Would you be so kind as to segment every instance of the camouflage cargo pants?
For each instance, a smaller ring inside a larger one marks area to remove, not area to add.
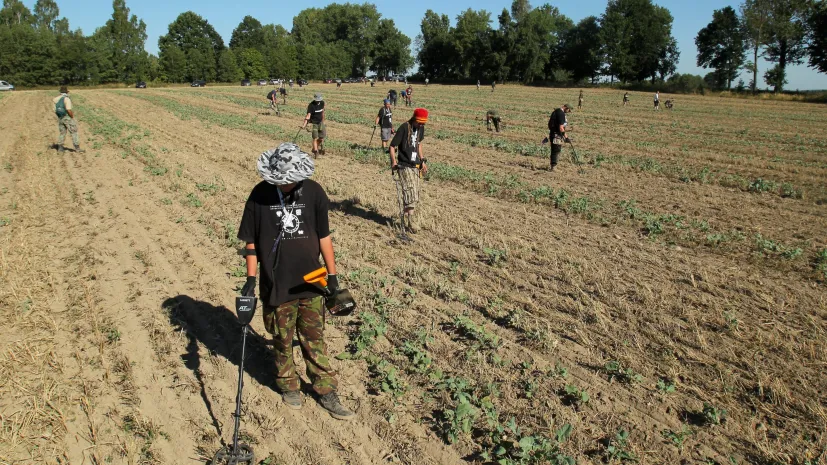
[[[274,345],[275,363],[277,372],[276,385],[281,392],[294,391],[300,389],[300,381],[295,368],[292,345],[294,335],[298,329],[298,337],[305,363],[307,374],[313,385],[313,390],[321,396],[336,390],[337,384],[334,371],[331,366],[324,340],[324,315],[325,309],[323,297],[319,296],[311,299],[300,299],[288,302],[277,307],[265,306],[263,313],[265,327],[274,337]]]
[[[58,121],[59,132],[58,145],[61,146],[63,145],[67,131],[70,133],[75,147],[79,147],[79,139],[77,125],[75,120],[67,115],[62,118]]]

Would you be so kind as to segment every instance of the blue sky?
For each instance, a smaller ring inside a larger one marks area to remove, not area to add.
[[[149,52],[158,54],[158,37],[166,33],[168,25],[182,12],[191,10],[203,17],[219,32],[228,44],[232,31],[245,15],[251,15],[265,24],[270,23],[280,24],[289,30],[292,26],[292,18],[304,8],[324,6],[332,2],[314,0],[277,2],[249,0],[236,1],[220,0],[127,0],[127,6],[146,23],[148,36],[146,48]],[[717,0],[655,0],[656,3],[669,9],[674,17],[673,34],[678,41],[681,57],[677,72],[704,75],[708,71],[695,66],[696,50],[693,40],[698,31],[710,21],[713,10],[729,5],[737,10],[740,3]],[[393,19],[399,29],[413,40],[419,32],[419,25],[426,9],[449,15],[453,22],[458,14],[467,8],[484,9],[492,13],[492,20],[505,8],[510,8],[511,0],[440,1],[436,0],[409,1],[374,1],[383,17]],[[80,28],[89,35],[112,15],[111,0],[56,0],[62,16],[69,17],[71,28]],[[804,65],[789,68],[787,89],[827,89],[827,74],[821,74]],[[558,8],[561,12],[575,21],[590,15],[599,16],[605,9],[607,0],[547,1]],[[770,66],[762,60],[759,66],[759,85],[764,86],[762,74]],[[32,8],[36,0],[24,0],[24,4]],[[546,2],[534,0],[531,5],[536,6]],[[747,84],[752,76],[743,75],[744,80]]]

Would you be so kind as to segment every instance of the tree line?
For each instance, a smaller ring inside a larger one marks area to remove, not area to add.
[[[32,11],[19,0],[4,0],[0,15],[0,78],[19,85],[128,83],[142,80],[173,83],[200,80],[228,82],[273,77],[314,79],[404,73],[418,63],[418,75],[436,82],[490,80],[532,83],[662,82],[666,80],[694,91],[694,86],[730,88],[742,69],[752,71],[751,89],[758,87],[758,57],[764,57],[775,65],[764,72],[764,81],[779,92],[787,82],[787,66],[809,60],[810,66],[827,73],[827,8],[824,0],[745,0],[737,13],[731,6],[713,12],[712,20],[696,37],[698,65],[713,70],[705,77],[675,74],[680,52],[672,32],[673,17],[669,11],[648,0],[609,0],[603,14],[574,22],[548,3],[534,8],[527,0],[515,0],[494,19],[489,11],[468,9],[458,15],[452,25],[450,17],[427,9],[411,51],[412,40],[400,32],[392,19],[382,18],[374,4],[331,4],[323,8],[307,8],[294,17],[291,30],[246,15],[233,31],[228,45],[208,21],[192,11],[181,13],[160,38],[158,56],[145,52],[146,24],[129,11],[125,0],[113,0],[111,19],[88,36],[79,29],[72,30],[54,0],[37,0]]]

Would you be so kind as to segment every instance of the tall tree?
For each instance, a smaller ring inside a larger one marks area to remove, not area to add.
[[[786,82],[786,71],[787,65],[801,64],[806,56],[806,24],[810,11],[808,0],[772,0],[771,5],[771,14],[769,24],[769,36],[766,45],[766,58],[773,63],[778,63],[774,72],[765,74],[766,83],[774,87],[775,92],[781,92]]]
[[[184,80],[194,80],[198,79],[213,80],[216,76],[218,60],[221,51],[225,49],[223,39],[207,21],[195,13],[189,11],[179,15],[174,22],[169,25],[168,34],[159,37],[159,45],[161,62],[166,63],[171,60],[164,60],[166,52],[176,48],[183,52],[186,62]],[[165,70],[168,74],[175,74],[175,70]]]
[[[244,75],[237,63],[236,55],[232,49],[225,49],[220,53],[218,63],[216,80],[220,82],[232,82],[241,79]],[[263,76],[263,74],[259,74],[259,76]]]
[[[290,33],[285,28],[280,25],[267,25],[263,27],[263,42],[265,46],[263,53],[269,76],[288,78],[298,77],[298,55],[297,48]]]
[[[745,40],[742,26],[735,10],[728,6],[722,9],[713,11],[713,20],[698,32],[695,41],[698,50],[697,65],[702,67],[715,69],[715,87],[730,89],[733,81],[738,75],[745,61]]]
[[[36,26],[41,28],[45,28],[50,30],[54,30],[55,22],[59,15],[59,9],[54,0],[37,0],[34,7],[34,18]]]
[[[112,16],[103,27],[99,28],[95,33],[107,48],[108,57],[111,67],[101,74],[103,82],[133,82],[144,77],[148,56],[144,48],[147,36],[145,23],[134,15],[130,16],[125,0],[113,0],[113,11]]]
[[[252,48],[247,48],[239,51],[237,58],[238,59],[239,69],[246,79],[258,79],[268,77],[263,55],[256,49]]]
[[[421,73],[435,79],[455,78],[455,71],[458,58],[458,52],[451,36],[452,30],[449,19],[447,15],[440,15],[429,9],[425,14],[421,22],[420,29],[421,33],[417,38],[417,44],[418,52],[417,59]]]
[[[563,52],[563,68],[570,71],[574,81],[580,81],[587,78],[593,82],[598,76],[602,62],[600,34],[600,26],[598,20],[595,16],[590,16],[583,19],[566,34],[565,45]]]
[[[372,64],[370,69],[380,75],[386,75],[390,73],[404,73],[412,66],[413,62],[410,52],[410,39],[399,31],[396,27],[392,19],[380,19],[378,27],[376,45],[371,53]]]
[[[264,48],[264,34],[262,24],[256,19],[249,15],[244,17],[237,27],[233,30],[229,44],[230,48],[235,49],[254,48],[260,51]]]
[[[743,24],[746,41],[753,53],[753,60],[745,65],[752,72],[753,76],[750,86],[753,93],[757,92],[758,80],[758,59],[761,48],[765,46],[769,33],[771,14],[771,4],[773,0],[746,0],[741,6],[742,25]]]
[[[490,36],[491,30],[489,24],[491,20],[488,12],[484,10],[476,11],[469,8],[457,16],[457,22],[452,35],[456,50],[460,59],[456,72],[458,78],[467,79],[479,74],[484,68],[484,64],[488,55],[491,51]]]
[[[808,34],[809,42],[808,46],[809,62],[809,66],[823,73],[827,73],[827,2],[822,0],[815,4],[808,21]]]

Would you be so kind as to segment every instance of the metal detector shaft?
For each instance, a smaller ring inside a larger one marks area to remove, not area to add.
[[[579,164],[580,163],[580,159],[579,158],[574,147],[574,146],[570,139],[568,142],[573,152],[575,161]]]
[[[370,148],[372,144],[372,140],[375,134],[376,126],[377,125],[374,125],[373,130],[368,147],[369,148]]]
[[[298,137],[298,136],[303,128],[301,126],[294,137],[292,142],[295,143]]]
[[[243,376],[243,371],[246,348],[246,338],[248,325],[244,325],[243,328],[241,359],[239,365],[238,385],[234,426],[233,443],[233,454],[238,454],[238,445],[240,421],[242,404]]]

